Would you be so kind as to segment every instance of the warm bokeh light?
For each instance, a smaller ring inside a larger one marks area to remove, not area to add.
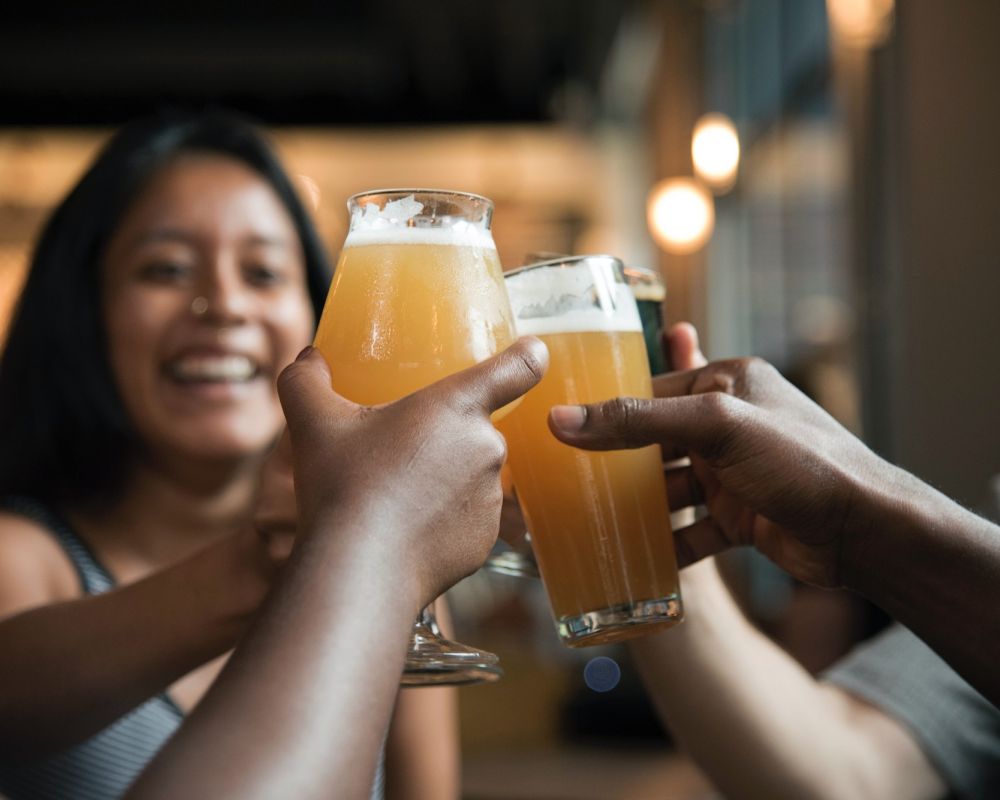
[[[711,193],[700,183],[693,178],[679,177],[666,180],[657,184],[650,193],[647,208],[647,219],[650,231],[657,243],[668,252],[678,254],[688,254],[696,251],[705,245],[712,234],[715,219],[714,202]]]
[[[848,45],[865,47],[877,45],[886,39],[891,28],[894,8],[894,0],[827,0],[827,10],[832,30],[839,41]]]
[[[692,139],[692,156],[695,170],[698,176],[714,190],[721,192],[728,191],[735,183],[740,157],[740,144],[736,127],[730,118],[720,113],[710,113],[702,116],[696,124]]]

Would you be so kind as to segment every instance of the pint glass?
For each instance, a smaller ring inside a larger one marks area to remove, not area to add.
[[[505,280],[519,335],[537,334],[549,347],[550,365],[545,377],[499,425],[508,442],[508,460],[561,639],[570,646],[603,644],[646,633],[651,627],[673,625],[683,616],[659,446],[620,451],[590,452],[572,448],[556,440],[547,427],[548,410],[554,405],[598,402],[618,396],[651,397],[651,378],[637,306],[623,275],[621,262],[609,256],[584,256],[559,259],[510,271]]]
[[[385,190],[357,195],[349,199],[350,226],[314,342],[330,366],[334,389],[356,403],[370,405],[393,401],[489,357],[510,345],[515,337],[511,313],[490,228],[493,206],[488,199],[470,194],[424,190]],[[493,679],[500,674],[495,655],[442,639],[431,614],[426,610],[415,626],[402,683],[407,684],[467,683]]]
[[[624,267],[625,279],[635,297],[639,313],[651,374],[656,375],[668,371],[662,343],[663,327],[663,303],[666,297],[666,289],[664,281],[658,272],[644,267]]]

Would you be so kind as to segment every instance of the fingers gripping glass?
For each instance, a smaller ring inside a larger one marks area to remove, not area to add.
[[[392,401],[483,360],[508,347],[516,337],[490,226],[494,205],[485,198],[464,193],[418,190],[380,190],[357,195],[349,199],[350,226],[314,343],[329,363],[334,388],[347,398],[367,406]],[[444,639],[428,607],[414,625],[402,684],[407,685],[458,684],[494,680],[501,674],[496,655]]]

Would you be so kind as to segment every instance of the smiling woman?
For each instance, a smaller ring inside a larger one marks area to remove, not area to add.
[[[294,286],[304,287],[311,303],[295,305],[310,318],[321,310],[329,280],[328,262],[312,226],[287,177],[269,148],[249,125],[218,115],[195,117],[159,117],[132,124],[118,133],[51,217],[39,241],[0,364],[0,421],[6,433],[0,453],[0,493],[27,494],[56,506],[108,505],[122,492],[137,454],[147,449],[125,382],[137,379],[119,360],[170,298],[190,308],[198,296],[217,305],[199,330],[209,330],[215,348],[229,346],[225,339],[243,326],[217,316],[230,313],[217,302],[243,304],[243,291],[230,295],[237,269],[246,285],[268,280],[268,262],[259,261],[257,239],[282,235],[289,252],[282,264]],[[151,352],[139,372],[147,372],[165,353]],[[291,294],[304,301],[301,287]],[[301,333],[304,320],[294,321]]]
[[[38,245],[0,364],[0,579],[0,720],[0,790],[12,797],[117,797],[203,694],[268,586],[273,566],[249,525],[262,461],[284,425],[273,384],[277,373],[308,340],[328,278],[327,260],[283,170],[254,130],[235,119],[216,117],[153,118],[121,130],[51,217]],[[72,664],[74,680],[65,681],[65,665]]]
[[[283,422],[273,391],[277,374],[311,338],[315,316],[308,299],[301,247],[292,219],[273,190],[245,164],[213,154],[185,154],[157,173],[129,210],[109,244],[103,266],[103,300],[112,370],[127,412],[141,438],[151,449],[180,458],[238,458],[258,454],[270,444]]]
[[[0,363],[0,672],[0,793],[13,799],[54,797],[105,798],[119,797],[207,690],[266,595],[281,556],[251,525],[263,463],[285,424],[274,383],[278,374],[310,340],[330,280],[327,261],[308,217],[274,155],[253,128],[226,115],[152,118],[119,131],[53,215],[41,236]],[[424,786],[426,796],[443,796],[452,789]],[[433,739],[448,748],[448,732]]]

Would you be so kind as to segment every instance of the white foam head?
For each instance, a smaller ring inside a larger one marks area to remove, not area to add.
[[[658,272],[643,267],[625,267],[624,272],[626,281],[629,285],[637,301],[646,301],[663,302],[666,296],[666,288],[662,278]]]
[[[620,281],[620,262],[610,257],[596,256],[558,264],[526,268],[506,276],[505,283],[511,302],[518,335],[537,335],[578,332],[641,332],[642,328],[635,300],[628,286]]]
[[[436,216],[433,225],[421,225],[420,215],[425,207],[412,194],[388,202],[381,208],[375,203],[369,203],[352,211],[350,229],[344,244],[344,248],[370,245],[401,244],[416,244],[470,246],[488,249],[495,249],[494,241],[485,220],[475,222],[460,217]]]

